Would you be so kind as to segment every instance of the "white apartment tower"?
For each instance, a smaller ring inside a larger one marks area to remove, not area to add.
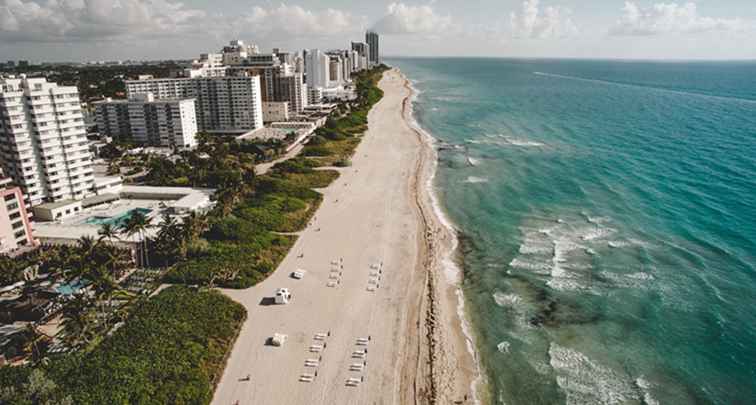
[[[156,100],[151,93],[137,94],[128,100],[107,100],[94,103],[98,128],[102,134],[118,139],[129,140],[139,144],[184,149],[196,146],[196,134],[198,130],[196,119],[195,99],[174,99]]]
[[[210,78],[191,79],[195,85],[199,109],[197,113],[198,121],[202,130],[226,132],[246,131],[263,127],[262,102],[259,76],[240,76],[238,77]]]
[[[27,78],[23,75],[19,77],[0,78],[0,160],[5,172],[20,187],[32,206],[45,202],[84,198],[89,195],[94,184],[92,164],[77,87],[61,87],[42,78]]]
[[[330,79],[328,87],[335,88],[340,86],[344,84],[343,69],[343,64],[341,58],[338,56],[331,56],[329,66],[329,77]]]
[[[260,83],[260,78],[256,76],[241,75],[239,76],[157,79],[130,81],[126,81],[127,95],[131,99],[140,94],[152,93],[156,100],[195,98],[197,125],[199,131],[216,132],[224,132],[247,131],[263,127],[261,88]]]
[[[327,88],[329,85],[329,79],[330,59],[328,55],[317,49],[312,49],[307,52],[307,56],[305,62],[306,78],[307,84],[310,89],[317,88]]]

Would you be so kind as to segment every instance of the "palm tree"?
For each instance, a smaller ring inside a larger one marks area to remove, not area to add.
[[[119,233],[118,229],[109,223],[103,223],[98,231],[99,239],[101,241],[105,239],[110,242],[114,239],[119,239]]]
[[[133,237],[135,235],[139,235],[139,241],[142,245],[141,254],[144,256],[139,258],[143,266],[149,266],[148,260],[149,260],[147,252],[147,242],[144,234],[151,226],[151,219],[138,211],[133,213],[124,225],[123,230],[129,237]]]
[[[85,294],[79,294],[70,302],[65,305],[62,311],[62,317],[61,328],[57,335],[68,349],[75,349],[86,346],[94,340],[97,335],[96,327],[97,325],[96,316],[92,309],[92,302]]]
[[[193,242],[209,229],[209,217],[205,214],[197,214],[196,212],[192,212],[183,219],[183,228],[186,241],[190,243]]]
[[[78,239],[78,243],[80,251],[82,255],[86,256],[90,254],[97,246],[99,242],[92,237],[88,235],[84,235]]]
[[[30,355],[33,363],[38,363],[44,358],[50,343],[50,337],[40,331],[33,323],[28,323],[25,332],[26,342],[23,349],[26,354]]]

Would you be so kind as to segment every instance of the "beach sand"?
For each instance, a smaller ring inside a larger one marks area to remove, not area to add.
[[[352,161],[352,166],[341,170],[343,176],[323,191],[324,201],[313,220],[274,274],[258,285],[246,290],[222,290],[247,308],[248,317],[235,344],[213,399],[213,404],[333,404],[379,404],[452,403],[459,401],[473,402],[471,383],[478,373],[461,326],[456,278],[446,274],[442,267],[455,245],[453,233],[443,225],[434,208],[428,185],[435,169],[435,153],[428,139],[411,127],[409,101],[412,92],[405,78],[396,69],[385,73],[380,85],[386,95],[369,113],[369,128]],[[278,287],[289,288],[293,297],[288,305],[267,305]],[[283,347],[268,346],[265,341],[276,333],[289,335]],[[289,276],[297,269],[307,270],[303,279],[297,281]],[[363,364],[362,371],[350,371],[352,364]],[[317,360],[317,367],[305,366],[308,359]],[[299,381],[305,373],[313,377],[311,382]],[[354,387],[346,385],[349,378],[359,381]],[[319,352],[310,352],[313,345],[324,346]],[[359,338],[369,338],[366,345],[357,344]],[[366,351],[365,356],[355,356],[354,351]],[[319,333],[325,334],[323,341],[315,337]],[[370,268],[382,262],[382,269]],[[329,282],[339,282],[330,288]]]

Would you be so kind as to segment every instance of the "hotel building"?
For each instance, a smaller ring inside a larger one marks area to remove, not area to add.
[[[7,254],[22,246],[35,244],[35,242],[32,236],[32,230],[21,189],[12,185],[10,178],[5,177],[0,170],[0,254]]]
[[[183,149],[196,146],[196,134],[198,130],[194,99],[175,99],[155,100],[153,93],[136,94],[130,100],[107,100],[94,103],[96,114],[96,120],[99,131],[104,135],[110,136],[116,139],[131,141],[142,145],[159,146]]]
[[[90,152],[77,87],[59,86],[42,78],[27,78],[22,75],[18,77],[0,78],[0,161],[5,172],[20,187],[31,206],[50,201],[84,198],[90,194],[94,183]]]
[[[305,60],[306,82],[309,88],[325,88],[329,87],[330,79],[329,81],[330,76],[329,72],[330,68],[330,60],[329,56],[317,49],[312,49],[307,51]]]
[[[168,79],[155,79],[131,81],[126,81],[127,94],[130,99],[142,94],[153,93],[155,100],[195,98],[195,102],[198,130],[209,132],[246,132],[263,126],[261,89],[259,76],[240,75],[238,76],[182,78]]]

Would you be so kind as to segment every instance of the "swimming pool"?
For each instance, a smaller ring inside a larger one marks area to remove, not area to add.
[[[111,217],[97,216],[92,217],[86,220],[86,223],[92,225],[99,225],[108,224],[114,227],[119,228],[123,226],[134,214],[138,212],[147,215],[153,211],[147,208],[134,208],[120,215]]]
[[[81,280],[77,280],[67,284],[62,284],[54,288],[59,293],[63,295],[72,295],[76,293],[81,289],[85,287],[88,283]]]

